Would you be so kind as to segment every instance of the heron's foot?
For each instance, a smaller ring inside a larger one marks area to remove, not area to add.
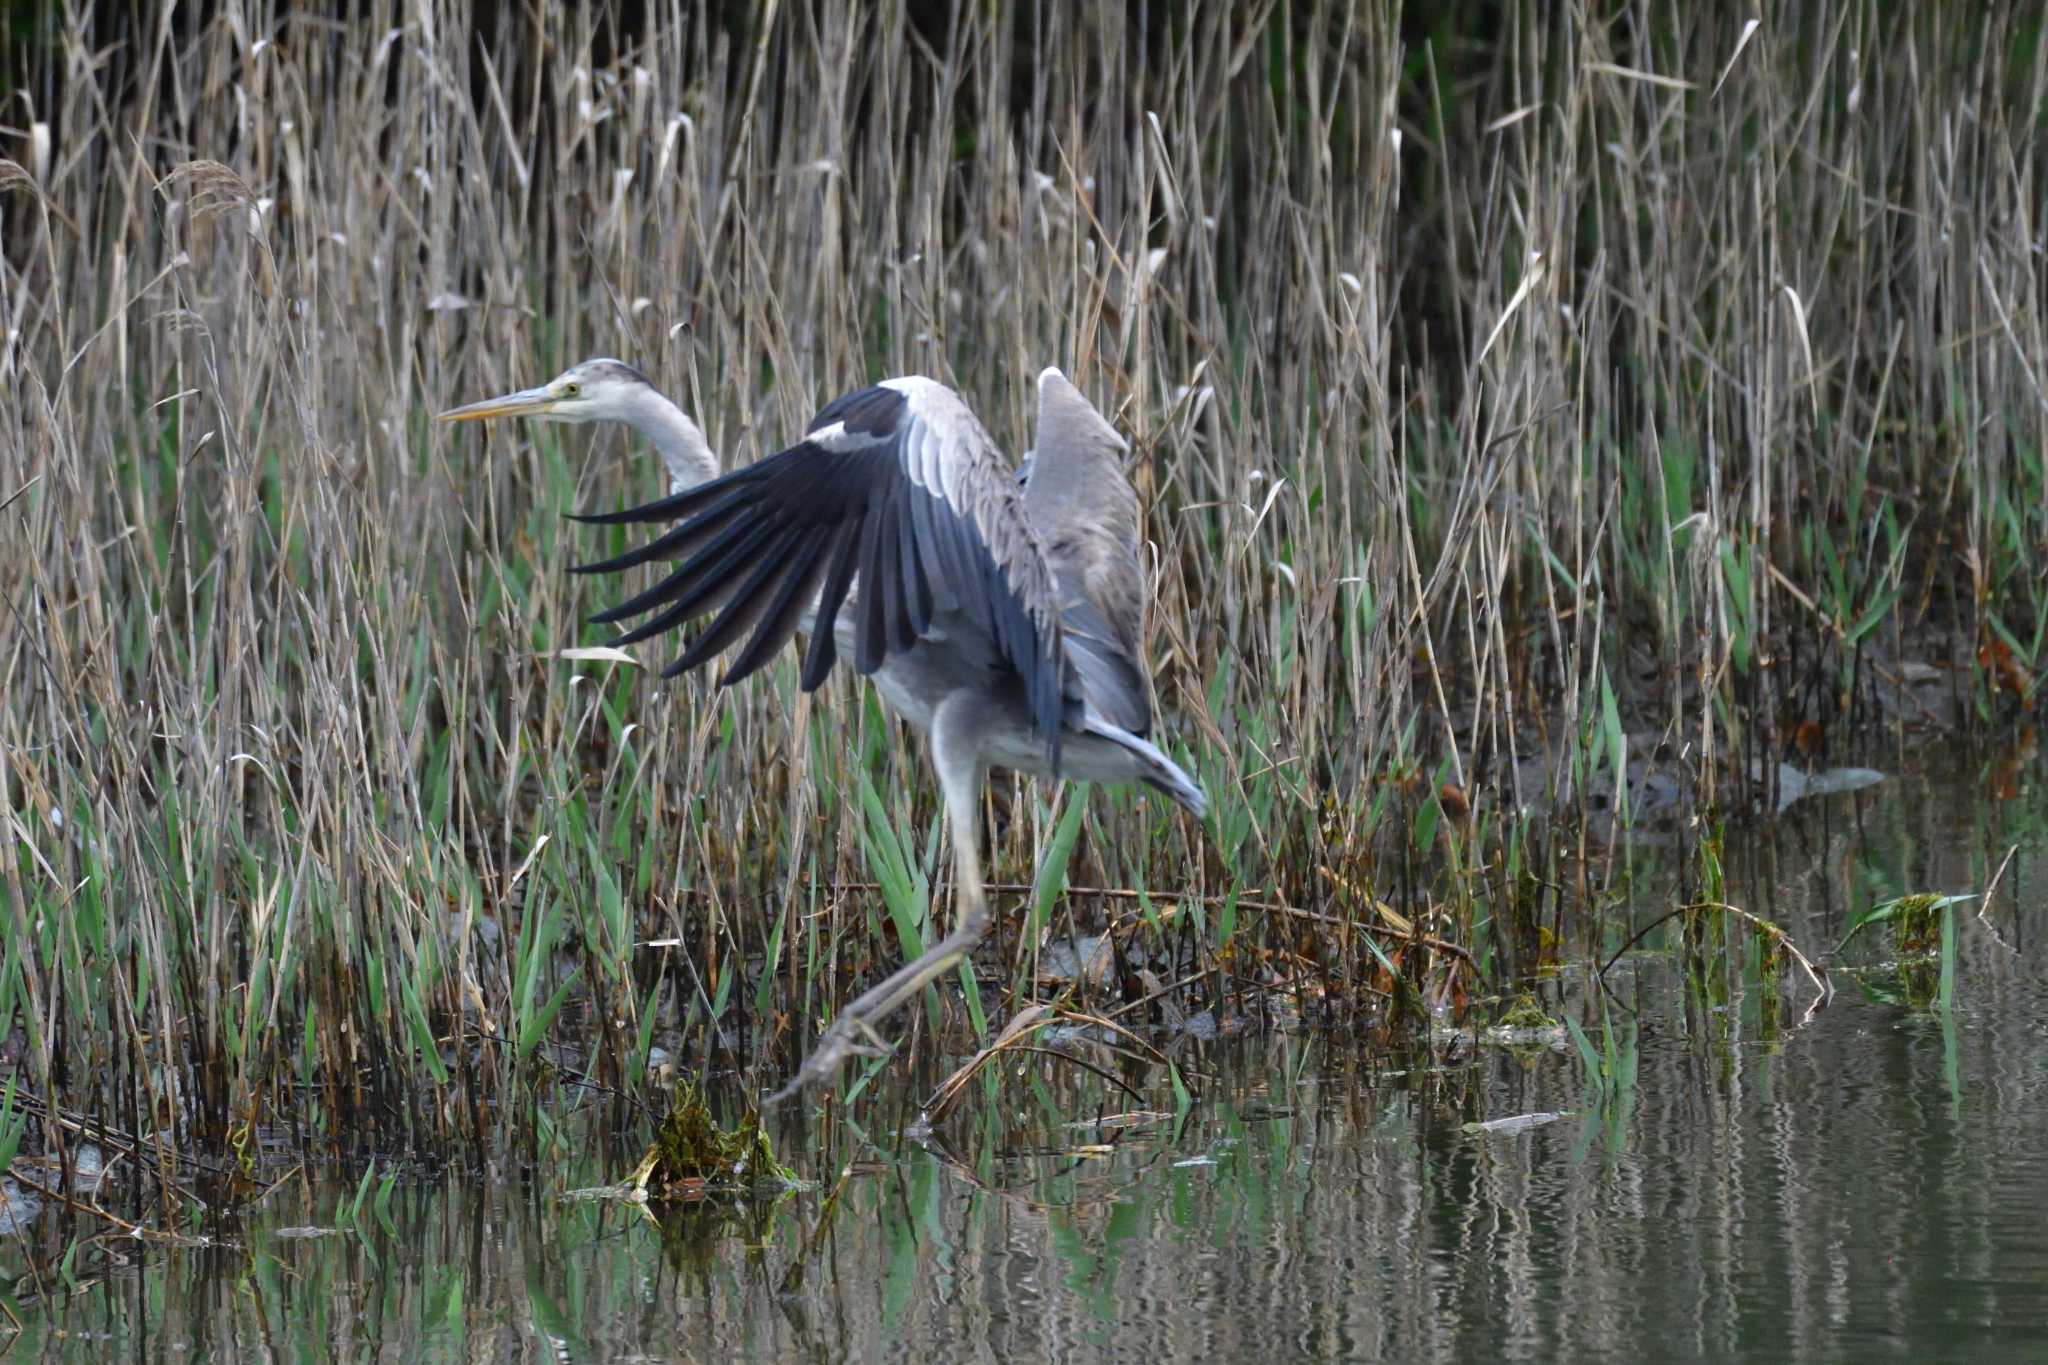
[[[888,1055],[894,1047],[852,1008],[841,1014],[821,1037],[813,1051],[786,1085],[763,1101],[763,1108],[776,1106],[793,1097],[805,1088],[832,1080],[847,1059],[854,1056],[878,1057]]]

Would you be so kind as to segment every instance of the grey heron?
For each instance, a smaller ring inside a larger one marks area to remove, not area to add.
[[[796,445],[719,477],[688,478],[717,464],[694,423],[619,362],[585,362],[544,387],[444,412],[444,421],[521,414],[557,420],[619,419],[638,427],[662,449],[673,479],[671,495],[624,511],[579,517],[594,524],[678,523],[642,547],[575,571],[609,574],[661,559],[677,566],[654,585],[592,619],[609,624],[646,616],[616,642],[634,644],[715,611],[717,616],[664,672],[673,678],[742,643],[718,681],[727,687],[757,670],[802,631],[801,687],[814,691],[844,651],[890,707],[928,737],[952,848],[956,907],[953,932],[847,1005],[773,1103],[833,1075],[850,1055],[887,1052],[876,1025],[969,955],[991,924],[978,849],[977,802],[990,767],[1087,781],[1147,783],[1201,818],[1207,806],[1203,788],[1149,739],[1152,718],[1141,644],[1145,590],[1138,554],[1138,499],[1121,466],[1128,445],[1057,368],[1040,373],[1036,445],[1021,479],[957,393],[928,377],[898,377],[841,396],[819,412]]]

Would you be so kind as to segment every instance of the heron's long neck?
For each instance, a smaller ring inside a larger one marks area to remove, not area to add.
[[[625,420],[656,447],[669,474],[671,494],[677,493],[717,477],[720,472],[719,462],[698,425],[672,402],[657,392],[649,389],[642,392]]]

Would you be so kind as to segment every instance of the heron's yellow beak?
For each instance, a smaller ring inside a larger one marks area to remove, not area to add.
[[[444,422],[475,421],[499,417],[546,416],[554,411],[557,400],[548,387],[523,390],[458,407],[438,414],[436,420]]]

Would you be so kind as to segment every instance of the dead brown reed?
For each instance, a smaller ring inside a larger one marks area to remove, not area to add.
[[[430,430],[430,411],[614,353],[656,375],[735,461],[776,449],[826,397],[889,372],[943,377],[1017,450],[1028,442],[1025,374],[1065,366],[1133,439],[1158,598],[1152,624],[1160,710],[1216,800],[1203,831],[1130,794],[1093,796],[1066,875],[1180,907],[1142,945],[1163,978],[1259,984],[1269,952],[1314,961],[1332,1000],[1378,969],[1376,896],[1501,980],[1535,966],[1538,921],[1585,945],[1619,932],[1560,892],[1599,849],[1602,806],[1644,819],[1661,791],[1739,805],[1803,722],[1825,738],[2002,722],[2020,702],[1973,671],[1979,645],[2033,670],[2048,622],[2041,117],[2048,63],[2039,17],[1854,1],[1811,5],[1755,30],[1721,6],[1511,8],[1479,42],[1361,6],[1017,9],[819,3],[764,11],[649,5],[629,29],[594,7],[403,7],[381,0],[343,23],[278,6],[53,8],[16,72],[0,185],[0,561],[12,565],[0,649],[6,955],[0,991],[29,1086],[140,1133],[181,1125],[221,1142],[282,1122],[344,1150],[544,1136],[562,1106],[642,1090],[662,1066],[787,1065],[787,1045],[898,945],[868,878],[867,843],[888,832],[921,868],[935,800],[916,753],[845,679],[806,701],[787,670],[725,696],[556,652],[603,638],[566,564],[610,549],[560,518],[655,491],[659,467],[621,435]],[[1060,814],[1046,791],[1019,785],[996,825],[994,860],[1028,880]],[[1078,896],[1007,931],[1017,954],[1104,911]],[[1944,705],[1893,681],[1910,665],[1942,679]],[[1237,908],[1259,900],[1313,909],[1313,921]],[[1441,820],[1447,782],[1471,809]]]

